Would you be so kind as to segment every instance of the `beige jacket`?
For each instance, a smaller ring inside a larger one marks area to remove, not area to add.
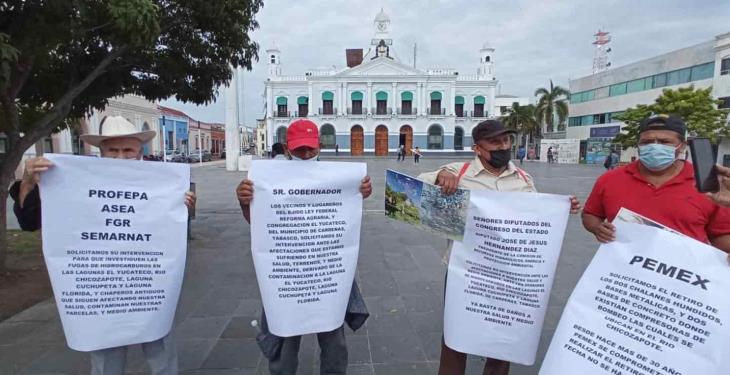
[[[519,192],[537,192],[532,177],[523,170],[517,167],[510,161],[508,167],[499,177],[486,170],[478,157],[475,157],[459,181],[459,187],[464,189],[473,190],[487,189],[489,190]],[[458,162],[445,165],[436,171],[420,174],[418,179],[431,184],[435,184],[438,174],[441,170],[445,170],[458,176],[465,163],[463,162]],[[447,247],[443,259],[444,264],[448,264],[452,244],[452,240],[447,240]]]

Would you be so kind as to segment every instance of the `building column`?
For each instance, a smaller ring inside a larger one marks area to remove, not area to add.
[[[415,95],[416,108],[419,115],[423,113],[424,109],[422,108],[423,106],[421,102],[422,100],[421,96],[422,88],[422,82],[417,82],[417,85]]]
[[[267,104],[267,111],[268,117],[273,117],[275,105],[273,93],[273,87],[271,83],[269,83],[267,89],[267,97],[268,95]]]
[[[342,94],[342,112],[343,116],[347,116],[347,109],[349,105],[347,94],[348,88],[346,81],[341,84]]]
[[[451,103],[449,103],[451,107],[446,113],[450,116],[456,116],[456,81],[454,81],[454,82],[451,86]],[[463,104],[466,105],[466,103]]]
[[[313,89],[312,82],[308,82],[308,112],[307,117],[311,117],[314,113],[312,108],[314,100],[313,99]]]
[[[372,101],[372,82],[368,82],[367,85],[367,108],[366,113],[369,115],[371,115]]]
[[[392,105],[391,106],[393,114],[396,114],[397,112],[397,84],[398,83],[394,82],[392,84],[392,102],[391,100]]]
[[[240,147],[238,129],[239,123],[238,98],[238,70],[234,68],[232,79],[225,91],[225,126],[226,168],[229,172],[238,170],[238,159]],[[269,103],[273,104],[273,93],[271,91],[268,96],[272,99]]]
[[[427,84],[422,82],[421,87],[420,98],[422,107],[421,114],[425,116],[427,113],[427,108],[429,104],[426,99],[427,93]]]

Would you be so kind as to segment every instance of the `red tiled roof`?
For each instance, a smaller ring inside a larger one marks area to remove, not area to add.
[[[190,119],[188,115],[181,111],[169,107],[161,106],[163,105],[158,105],[158,109],[164,114],[176,116],[183,117]]]

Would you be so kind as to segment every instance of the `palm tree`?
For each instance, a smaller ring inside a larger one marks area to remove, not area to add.
[[[514,102],[511,107],[506,110],[506,114],[499,118],[507,128],[517,131],[520,135],[520,138],[523,146],[529,144],[532,138],[533,140],[536,132],[539,137],[540,131],[540,127],[535,116],[536,109],[534,105],[521,106],[516,102]]]
[[[550,86],[549,90],[545,88],[538,88],[535,92],[535,96],[539,97],[536,109],[536,116],[540,124],[546,125],[547,132],[551,132],[555,131],[554,122],[557,114],[558,130],[563,130],[565,122],[568,116],[568,105],[567,100],[570,94],[568,90],[559,86],[554,86],[552,80],[550,80]]]

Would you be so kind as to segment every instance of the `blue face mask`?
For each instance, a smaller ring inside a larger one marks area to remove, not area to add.
[[[675,154],[676,148],[672,146],[653,143],[651,144],[639,146],[639,158],[641,163],[648,169],[652,171],[661,171],[672,165],[676,158]]]

